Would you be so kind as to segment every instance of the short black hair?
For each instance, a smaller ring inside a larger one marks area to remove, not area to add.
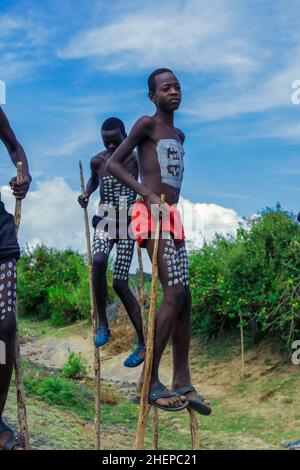
[[[155,93],[156,89],[156,84],[155,77],[163,73],[171,73],[174,75],[173,71],[169,69],[165,68],[161,68],[157,69],[151,73],[148,79],[148,87],[149,91]]]
[[[118,118],[112,117],[107,119],[106,119],[102,125],[101,130],[105,131],[109,131],[119,129],[124,136],[126,134],[124,122]]]

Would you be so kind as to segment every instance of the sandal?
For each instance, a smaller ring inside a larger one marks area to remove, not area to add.
[[[205,402],[205,398],[198,394],[197,399],[192,399],[188,397],[186,397],[188,403],[188,407],[203,415],[209,415],[213,412],[212,411],[211,407],[206,403]],[[186,386],[178,389],[176,389],[176,391],[180,396],[185,395],[190,392],[196,392],[195,388],[192,386]]]
[[[139,354],[140,353],[143,351],[145,351],[145,346],[141,345],[138,345],[138,346],[134,352],[124,361],[124,366],[129,368],[133,368],[137,367],[143,363],[145,359],[145,355],[144,357],[140,357]]]
[[[101,326],[97,328],[97,331],[98,333],[94,341],[95,346],[98,348],[108,343],[110,339],[111,333],[110,329],[107,327]],[[106,331],[106,333],[103,332]]]
[[[163,384],[160,384],[154,389],[149,393],[149,404],[165,411],[180,411],[188,407],[188,403],[187,401],[183,402],[183,404],[177,407],[171,406],[170,407],[157,404],[156,401],[161,398],[166,398],[177,397],[181,396],[179,394],[173,391],[169,391]]]

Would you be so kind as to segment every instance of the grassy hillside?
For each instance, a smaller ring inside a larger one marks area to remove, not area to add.
[[[300,427],[300,398],[298,393],[300,384],[299,367],[291,365],[289,356],[280,352],[280,348],[273,344],[265,343],[247,348],[246,356],[246,379],[241,379],[239,341],[234,335],[225,338],[204,343],[194,340],[191,353],[193,379],[199,391],[212,401],[213,413],[211,417],[199,417],[201,433],[201,448],[206,449],[280,449],[280,442],[284,439],[294,439]],[[92,380],[87,377],[81,380],[66,379],[59,370],[24,361],[31,439],[33,447],[39,449],[87,449],[93,447],[93,428],[92,424],[93,408]],[[138,408],[129,401],[133,389],[130,383],[121,384],[124,371],[121,358],[111,353],[104,357],[103,367],[110,368],[110,361],[119,361],[120,365],[117,375],[120,384],[104,382],[102,400],[103,449],[130,449],[133,445]],[[191,449],[187,412],[169,413],[160,412],[160,430],[159,445],[160,449]],[[84,350],[88,328],[83,322],[71,327],[55,330],[56,338],[63,343],[67,338],[72,343],[76,337],[80,339]],[[51,326],[44,324],[41,330],[35,323],[31,326],[28,322],[21,327],[35,332],[35,341],[47,341],[52,333]],[[9,397],[8,406],[5,413],[10,423],[15,423],[15,403],[14,388],[12,386]],[[171,378],[171,352],[169,348],[162,364],[163,372]],[[147,437],[147,448],[151,448],[151,425]]]

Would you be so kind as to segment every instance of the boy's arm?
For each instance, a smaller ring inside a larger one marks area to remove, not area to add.
[[[12,186],[14,196],[19,199],[23,199],[26,195],[29,189],[32,179],[29,172],[29,168],[27,158],[24,150],[20,143],[18,142],[14,133],[5,114],[0,107],[0,139],[6,147],[13,163],[16,167],[18,162],[22,162],[22,170],[23,178],[22,182],[18,183],[16,177],[12,178],[10,182],[11,188]]]
[[[133,127],[128,136],[115,151],[106,164],[106,170],[114,176],[125,185],[143,197],[147,205],[156,204],[160,204],[160,198],[146,187],[145,185],[137,181],[126,169],[123,165],[127,156],[133,152],[134,148],[138,146],[143,140],[149,136],[153,128],[153,122],[151,118],[145,116],[138,120],[136,124]]]
[[[80,205],[82,208],[86,208],[88,205],[89,199],[91,195],[92,194],[96,191],[99,185],[98,165],[99,165],[95,158],[93,158],[90,165],[91,171],[91,175],[86,186],[85,194],[83,194],[78,197],[78,201]]]

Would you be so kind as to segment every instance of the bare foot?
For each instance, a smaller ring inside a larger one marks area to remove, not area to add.
[[[189,392],[184,395],[186,399],[190,399],[195,400],[199,397],[198,393],[195,391],[191,391],[193,392]],[[210,402],[205,399],[204,399],[203,403],[204,403],[209,406],[210,406]]]
[[[160,385],[162,389],[158,394],[158,396],[160,392],[168,396],[159,398],[153,400],[157,405],[168,408],[179,408],[184,405],[185,400],[186,402],[186,397],[184,396],[171,396],[175,394],[172,392],[165,387],[164,389],[162,385]],[[152,390],[156,388],[157,388],[157,386],[151,387]],[[170,396],[167,395],[169,394]]]

